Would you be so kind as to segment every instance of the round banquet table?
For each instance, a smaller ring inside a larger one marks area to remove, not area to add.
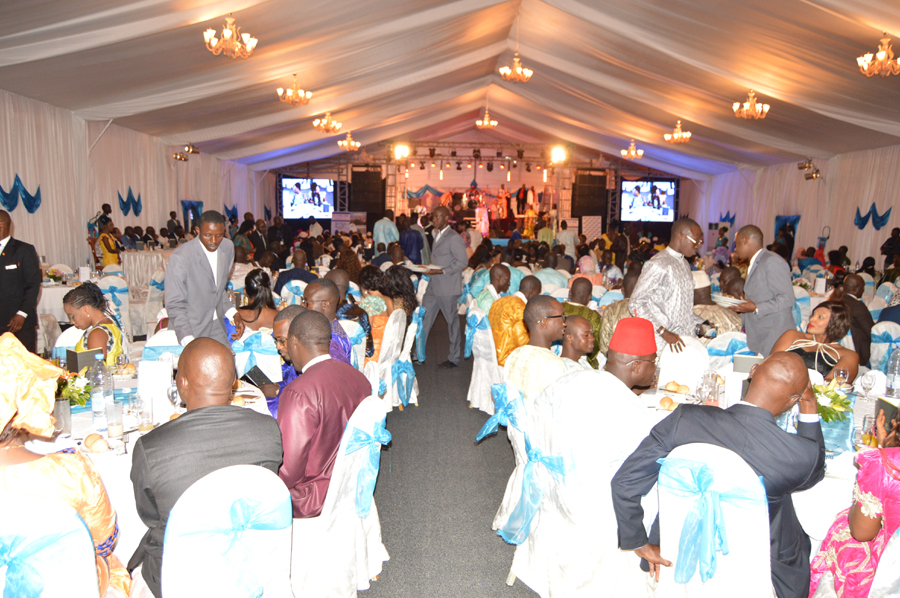
[[[48,314],[52,315],[60,322],[67,322],[68,318],[63,308],[63,297],[75,287],[49,283],[43,283],[37,307],[37,314]]]
[[[126,280],[133,294],[136,289],[144,289],[148,288],[153,274],[159,269],[165,270],[169,259],[175,250],[171,249],[158,250],[127,251],[122,254],[122,265]]]

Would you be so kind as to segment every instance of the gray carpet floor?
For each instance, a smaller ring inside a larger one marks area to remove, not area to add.
[[[490,527],[515,463],[504,429],[476,445],[473,440],[488,416],[483,412],[468,408],[466,397],[472,369],[472,360],[463,360],[458,368],[446,370],[437,367],[447,356],[448,339],[446,322],[439,316],[428,341],[426,365],[415,365],[420,390],[419,407],[411,406],[401,412],[395,409],[387,418],[387,427],[394,440],[383,452],[375,499],[381,521],[383,541],[390,555],[379,578],[360,598],[484,597],[515,598],[537,596],[518,580],[512,588],[505,585],[515,546],[507,545]]]

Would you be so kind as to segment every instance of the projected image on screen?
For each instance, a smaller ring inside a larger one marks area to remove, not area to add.
[[[621,221],[673,222],[675,214],[676,181],[646,180],[622,181],[621,202]]]
[[[332,180],[324,179],[307,179],[282,177],[281,181],[283,217],[287,219],[300,219],[312,217],[322,219],[330,219],[334,210],[334,185]]]

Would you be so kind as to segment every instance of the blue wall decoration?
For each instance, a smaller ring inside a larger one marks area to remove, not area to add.
[[[264,206],[264,218],[267,222],[271,220],[271,211],[268,206]]]
[[[437,196],[442,196],[443,192],[427,184],[421,188],[417,191],[411,191],[407,190],[407,199],[419,199],[425,195],[426,193],[430,193]]]
[[[884,214],[880,215],[878,214],[874,201],[865,215],[861,215],[859,208],[857,208],[854,220],[854,224],[859,230],[863,230],[868,224],[870,217],[873,225],[876,230],[881,230],[887,223],[893,208],[889,208]]]
[[[222,206],[224,207],[224,213],[227,219],[237,218],[237,209],[236,204],[230,209],[226,206]]]
[[[183,213],[183,220],[184,226],[187,226],[188,219],[188,214],[190,214],[193,221],[198,221],[203,212],[203,201],[192,201],[182,200],[181,202]]]
[[[775,235],[772,239],[777,239],[778,233],[786,224],[792,232],[792,236],[796,237],[796,232],[798,227],[799,221],[801,217],[798,215],[781,215],[775,217]]]
[[[29,214],[33,214],[41,205],[41,193],[39,185],[34,195],[28,193],[18,174],[16,174],[13,184],[8,193],[0,186],[0,204],[6,211],[11,212],[17,207],[20,197],[26,210]]]
[[[720,212],[719,223],[726,223],[730,224],[730,228],[733,229],[735,225],[736,214],[731,214],[729,210],[724,216]]]
[[[142,201],[140,193],[135,197],[132,190],[129,186],[126,200],[123,198],[120,192],[118,194],[119,207],[126,217],[132,209],[135,216],[140,216],[142,209]]]

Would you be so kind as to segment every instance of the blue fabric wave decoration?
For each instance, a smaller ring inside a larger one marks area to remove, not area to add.
[[[464,357],[467,359],[472,356],[473,341],[476,330],[490,330],[490,326],[487,316],[479,319],[476,315],[469,313],[466,317],[465,346]]]
[[[407,190],[407,199],[419,199],[425,195],[426,193],[430,193],[439,196],[443,195],[443,192],[427,184],[416,191],[411,191]]]
[[[224,209],[224,214],[226,219],[237,218],[237,209],[236,204],[230,209],[228,207],[223,205]]]
[[[158,361],[163,354],[170,353],[179,357],[183,350],[183,346],[178,345],[172,346],[144,346],[142,353],[142,360],[147,361]]]
[[[730,228],[734,228],[736,217],[736,213],[732,215],[728,210],[724,216],[720,212],[719,223],[726,223],[730,224]]]
[[[517,429],[523,431],[518,418],[520,413],[524,410],[524,402],[520,392],[515,389],[516,396],[510,400],[508,386],[504,383],[494,383],[491,390],[494,403],[495,412],[485,423],[477,435],[475,441],[477,443],[487,436],[497,433],[500,425],[507,427],[511,424]]]
[[[232,343],[232,351],[236,354],[249,351],[250,355],[243,369],[243,372],[238,372],[239,377],[244,375],[257,364],[257,355],[275,356],[279,355],[277,348],[272,344],[265,342],[264,336],[260,333],[256,333],[241,341],[239,340]],[[271,335],[267,338],[271,340]]]
[[[139,216],[142,211],[142,201],[140,193],[135,197],[130,186],[129,186],[126,199],[123,199],[122,195],[119,191],[118,196],[119,206],[124,215],[126,216],[133,210],[134,215]]]
[[[423,321],[426,308],[419,306],[414,312],[412,321],[417,324],[417,329],[415,341],[416,353],[417,362],[424,363],[426,358],[426,351],[424,333]]]
[[[708,353],[710,357],[718,357],[731,356],[733,361],[734,355],[753,355],[754,353],[748,349],[746,342],[738,339],[732,339],[724,350],[714,347],[708,347]]]
[[[543,492],[535,471],[538,464],[542,465],[555,477],[565,476],[566,468],[562,457],[544,455],[540,449],[532,447],[530,439],[525,433],[525,442],[528,461],[524,470],[522,492],[519,502],[510,515],[509,519],[497,532],[507,543],[518,545],[526,540],[530,532],[530,526],[538,511],[543,496]]]
[[[728,554],[727,536],[720,503],[750,507],[760,507],[766,504],[765,491],[761,477],[757,486],[734,489],[724,494],[711,489],[714,479],[714,472],[707,464],[683,459],[664,458],[657,461],[661,464],[658,480],[659,487],[667,488],[672,494],[684,497],[696,497],[696,502],[685,518],[682,529],[675,568],[675,582],[682,584],[688,583],[699,568],[701,579],[704,583],[715,575],[717,553]]]
[[[194,201],[182,200],[181,202],[183,214],[183,219],[182,221],[186,227],[189,219],[188,217],[189,213],[191,216],[190,220],[198,221],[203,212],[203,201]]]
[[[859,230],[863,230],[868,224],[871,213],[871,209],[863,216],[860,212],[859,208],[857,207],[855,216],[854,220],[854,224]]]
[[[272,220],[271,219],[271,211],[268,206],[264,206],[264,217],[266,221]]]
[[[105,288],[101,287],[102,293],[110,298],[110,299],[116,306],[118,308],[122,306],[122,300],[118,297],[123,294],[127,295],[129,291],[127,287],[118,287],[113,285]]]
[[[873,334],[871,338],[871,344],[885,344],[889,345],[880,363],[876,365],[873,364],[875,368],[885,374],[886,372],[892,350],[900,348],[900,337],[896,338],[892,337],[889,332],[882,332],[877,334]]]
[[[399,359],[392,364],[392,385],[398,389],[399,397],[403,406],[407,407],[412,394],[416,373],[410,361],[403,359]]]
[[[13,184],[8,192],[0,186],[0,204],[6,211],[11,212],[17,207],[20,197],[24,207],[29,214],[33,214],[41,205],[41,191],[39,186],[33,195],[28,192],[21,180],[20,176],[16,173]]]
[[[372,436],[364,431],[354,427],[348,440],[345,451],[347,455],[364,448],[369,448],[369,458],[360,470],[357,480],[357,487],[355,503],[357,515],[362,518],[367,518],[370,513],[374,490],[379,472],[380,462],[381,445],[387,445],[391,440],[391,434],[385,428],[385,418],[375,424]]]
[[[866,214],[862,215],[858,207],[854,220],[854,224],[858,229],[863,230],[869,222],[870,216],[874,228],[879,231],[887,224],[893,207],[887,209],[885,213],[881,215],[878,214],[875,203],[873,202]]]

